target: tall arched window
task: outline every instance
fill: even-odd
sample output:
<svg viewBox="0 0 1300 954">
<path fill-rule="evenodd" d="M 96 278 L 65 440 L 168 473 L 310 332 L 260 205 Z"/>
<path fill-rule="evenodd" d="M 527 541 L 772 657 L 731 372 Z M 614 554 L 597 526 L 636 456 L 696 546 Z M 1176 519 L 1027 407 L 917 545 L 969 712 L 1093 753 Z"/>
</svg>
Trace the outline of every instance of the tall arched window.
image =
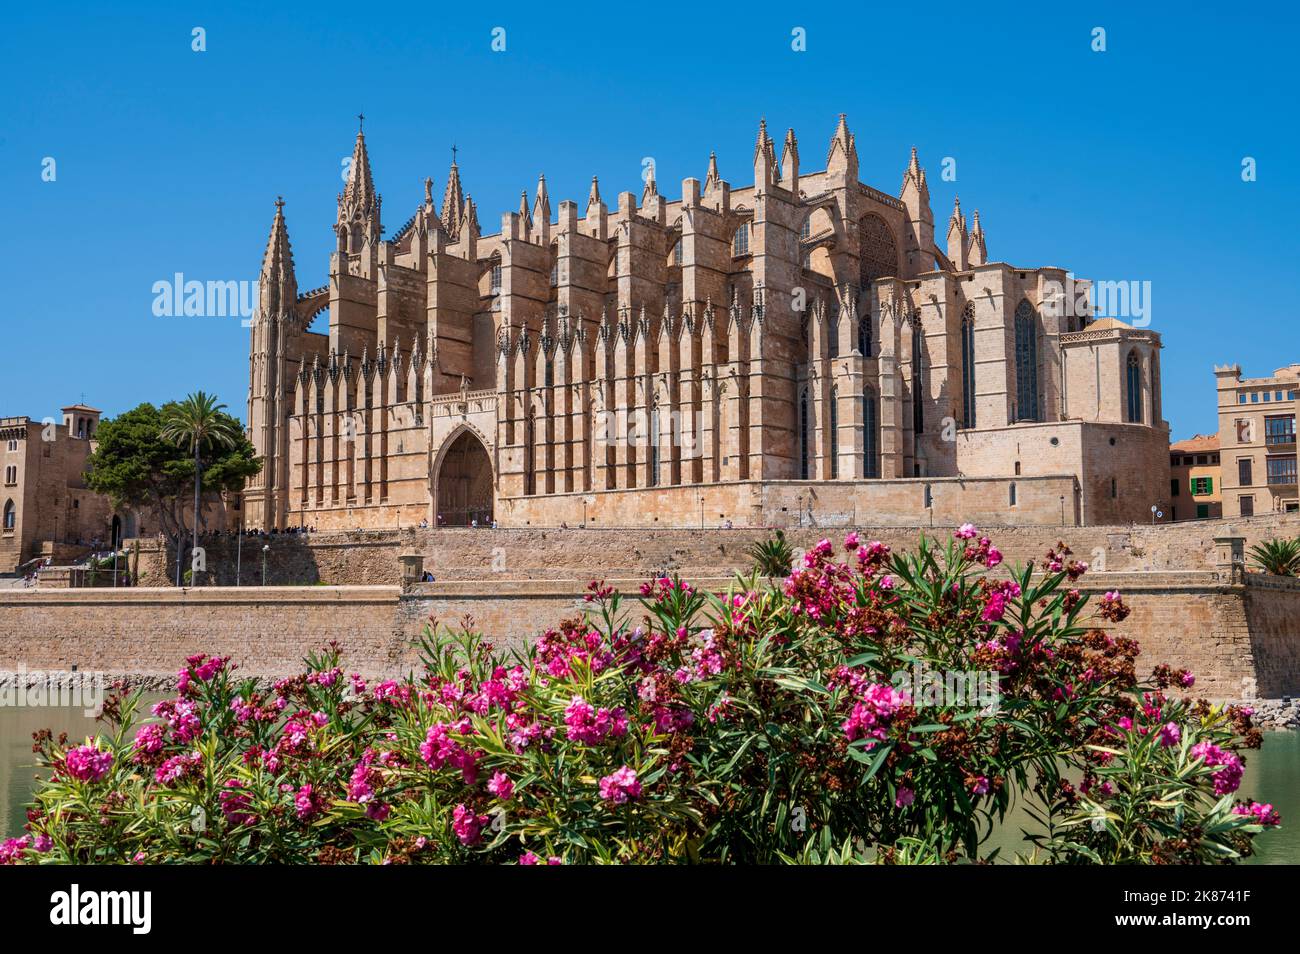
<svg viewBox="0 0 1300 954">
<path fill-rule="evenodd" d="M 912 340 L 911 359 L 912 363 L 913 429 L 915 434 L 920 435 L 924 430 L 924 423 L 923 402 L 925 387 L 925 377 L 923 364 L 922 329 L 918 319 L 912 328 Z"/>
<path fill-rule="evenodd" d="M 868 386 L 863 391 L 863 415 L 864 433 L 863 437 L 864 457 L 864 478 L 880 478 L 878 446 L 878 405 L 875 391 Z"/>
<path fill-rule="evenodd" d="M 1143 419 L 1142 408 L 1142 376 L 1139 357 L 1136 349 L 1129 352 L 1126 364 L 1126 390 L 1127 406 L 1126 420 L 1131 423 L 1141 423 Z"/>
<path fill-rule="evenodd" d="M 838 477 L 838 391 L 836 387 L 832 387 L 830 396 L 829 419 L 830 445 L 831 454 L 830 459 L 830 476 L 833 480 Z"/>
<path fill-rule="evenodd" d="M 1038 335 L 1036 311 L 1027 300 L 1022 300 L 1015 312 L 1015 339 L 1017 394 L 1015 419 L 1019 421 L 1040 421 L 1038 374 Z"/>
<path fill-rule="evenodd" d="M 746 223 L 737 228 L 734 234 L 733 241 L 733 255 L 738 256 L 749 255 L 749 225 Z"/>
<path fill-rule="evenodd" d="M 3 530 L 14 531 L 16 519 L 16 508 L 11 498 L 5 504 L 3 512 Z"/>
<path fill-rule="evenodd" d="M 962 376 L 962 393 L 963 397 L 962 414 L 962 428 L 972 428 L 976 427 L 975 380 L 974 314 L 972 305 L 968 304 L 963 313 L 961 328 Z"/>
<path fill-rule="evenodd" d="M 799 452 L 800 456 L 799 477 L 804 480 L 809 479 L 809 399 L 808 390 L 805 386 L 800 395 L 799 418 Z"/>
</svg>

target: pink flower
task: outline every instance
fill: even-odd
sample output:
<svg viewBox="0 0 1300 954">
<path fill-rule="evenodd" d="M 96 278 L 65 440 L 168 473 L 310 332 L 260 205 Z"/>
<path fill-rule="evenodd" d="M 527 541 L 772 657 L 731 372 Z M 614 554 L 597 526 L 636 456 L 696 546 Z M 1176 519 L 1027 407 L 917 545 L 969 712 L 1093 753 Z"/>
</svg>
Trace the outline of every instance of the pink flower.
<svg viewBox="0 0 1300 954">
<path fill-rule="evenodd" d="M 65 755 L 65 768 L 72 777 L 85 782 L 99 782 L 109 773 L 114 758 L 112 752 L 101 752 L 95 745 L 87 743 L 71 750 Z"/>
<path fill-rule="evenodd" d="M 25 835 L 20 837 L 7 839 L 0 844 L 0 866 L 17 864 L 30 845 L 30 838 Z"/>
<path fill-rule="evenodd" d="M 911 789 L 907 787 L 899 787 L 897 791 L 895 802 L 896 807 L 906 807 L 912 805 L 915 799 L 915 792 Z"/>
<path fill-rule="evenodd" d="M 1161 745 L 1165 747 L 1171 747 L 1178 744 L 1181 739 L 1181 732 L 1179 726 L 1173 722 L 1168 722 L 1161 729 L 1159 735 Z"/>
<path fill-rule="evenodd" d="M 974 538 L 978 532 L 977 528 L 973 524 L 965 523 L 954 533 L 954 538 L 962 540 L 966 540 Z"/>
<path fill-rule="evenodd" d="M 1192 757 L 1201 758 L 1207 766 L 1220 768 L 1212 776 L 1215 793 L 1221 796 L 1236 791 L 1240 784 L 1244 766 L 1239 757 L 1233 753 L 1225 750 L 1211 742 L 1206 741 L 1198 744 L 1191 749 Z"/>
<path fill-rule="evenodd" d="M 488 791 L 503 801 L 507 801 L 511 799 L 514 789 L 514 782 L 503 772 L 498 771 L 494 773 L 487 785 Z"/>
<path fill-rule="evenodd" d="M 173 783 L 198 774 L 198 770 L 202 760 L 201 754 L 195 750 L 181 755 L 174 756 L 164 761 L 155 772 L 155 781 L 161 785 L 169 785 Z"/>
<path fill-rule="evenodd" d="M 307 820 L 318 812 L 321 806 L 319 800 L 311 784 L 304 784 L 297 791 L 295 795 L 295 808 L 297 816 L 300 820 Z"/>
<path fill-rule="evenodd" d="M 851 531 L 845 536 L 844 543 L 845 550 L 850 551 L 856 550 L 860 546 L 860 541 L 856 531 Z"/>
<path fill-rule="evenodd" d="M 467 846 L 475 845 L 480 841 L 483 829 L 487 826 L 489 819 L 487 815 L 480 815 L 476 814 L 464 804 L 458 804 L 453 811 L 453 832 L 461 843 Z"/>
<path fill-rule="evenodd" d="M 1238 815 L 1251 816 L 1256 823 L 1266 826 L 1275 826 L 1281 823 L 1280 815 L 1271 804 L 1263 804 L 1253 801 L 1247 804 L 1236 805 L 1233 809 L 1233 813 Z"/>
<path fill-rule="evenodd" d="M 219 793 L 219 801 L 221 810 L 230 823 L 236 826 L 255 823 L 258 817 L 247 810 L 251 807 L 251 797 L 246 793 L 244 784 L 236 779 L 228 779 L 225 783 L 225 789 Z"/>
<path fill-rule="evenodd" d="M 886 727 L 895 712 L 909 701 L 906 696 L 887 683 L 870 683 L 861 691 L 859 700 L 854 703 L 848 719 L 841 726 L 850 742 L 865 738 L 884 739 L 886 735 Z M 851 679 L 850 683 L 856 687 L 861 684 Z M 875 745 L 872 741 L 865 747 L 870 748 Z"/>
<path fill-rule="evenodd" d="M 564 721 L 567 727 L 567 737 L 571 740 L 582 742 L 589 745 L 599 744 L 611 736 L 619 737 L 627 734 L 628 720 L 624 709 L 620 707 L 613 710 L 602 708 L 596 709 L 581 697 L 575 695 L 564 713 Z"/>
<path fill-rule="evenodd" d="M 600 779 L 599 788 L 601 797 L 616 804 L 622 804 L 630 800 L 642 797 L 642 786 L 634 769 L 625 765 L 613 773 Z"/>
<path fill-rule="evenodd" d="M 139 762 L 148 760 L 148 756 L 156 755 L 161 752 L 165 744 L 163 727 L 157 723 L 148 723 L 139 730 L 133 742 L 133 760 Z"/>
<path fill-rule="evenodd" d="M 968 778 L 967 782 L 972 794 L 977 796 L 987 794 L 990 789 L 990 784 L 987 777 L 982 775 Z"/>
</svg>

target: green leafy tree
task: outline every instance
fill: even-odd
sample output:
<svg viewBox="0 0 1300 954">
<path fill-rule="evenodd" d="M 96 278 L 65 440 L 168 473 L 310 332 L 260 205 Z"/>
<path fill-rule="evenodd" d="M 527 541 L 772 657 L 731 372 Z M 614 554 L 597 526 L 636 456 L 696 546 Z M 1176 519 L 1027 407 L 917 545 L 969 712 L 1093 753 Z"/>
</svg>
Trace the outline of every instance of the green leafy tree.
<svg viewBox="0 0 1300 954">
<path fill-rule="evenodd" d="M 241 491 L 247 479 L 259 473 L 263 463 L 240 429 L 239 422 L 216 406 L 207 416 L 221 421 L 222 441 L 202 440 L 185 448 L 174 438 L 186 413 L 179 402 L 171 402 L 159 408 L 146 402 L 116 417 L 102 422 L 97 432 L 98 446 L 87 462 L 87 486 L 110 497 L 116 506 L 144 507 L 157 514 L 164 534 L 176 543 L 178 575 L 183 555 L 183 501 L 192 487 L 198 496 Z M 169 431 L 173 438 L 163 437 L 167 421 L 177 421 Z M 206 524 L 201 507 L 194 508 L 200 525 Z"/>
</svg>

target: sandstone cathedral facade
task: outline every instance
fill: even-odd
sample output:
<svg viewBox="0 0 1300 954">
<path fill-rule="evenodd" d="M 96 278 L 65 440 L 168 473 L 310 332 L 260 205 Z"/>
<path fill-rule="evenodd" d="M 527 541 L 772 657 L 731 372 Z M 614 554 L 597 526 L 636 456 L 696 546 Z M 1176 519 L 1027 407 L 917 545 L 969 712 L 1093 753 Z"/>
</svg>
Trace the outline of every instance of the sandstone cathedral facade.
<svg viewBox="0 0 1300 954">
<path fill-rule="evenodd" d="M 1059 267 L 1018 267 L 990 259 L 983 225 L 956 205 L 939 239 L 924 171 L 913 150 L 897 197 L 859 181 L 856 140 L 841 115 L 819 171 L 804 171 L 793 129 L 779 147 L 761 122 L 753 152 L 751 184 L 731 187 L 711 154 L 704 180 L 686 178 L 676 199 L 662 194 L 649 165 L 638 192 L 621 192 L 610 209 L 594 177 L 585 204 L 551 201 L 545 178 L 487 235 L 454 161 L 438 205 L 429 178 L 412 216 L 386 239 L 364 135 L 359 131 L 338 211 L 327 284 L 300 292 L 281 200 L 264 255 L 250 347 L 249 435 L 266 465 L 243 495 L 248 526 L 341 528 L 498 523 L 503 526 L 661 526 L 835 524 L 1097 524 L 1147 520 L 1168 498 L 1168 427 L 1161 416 L 1159 334 L 1089 314 L 1087 289 Z M 328 334 L 308 329 L 327 310 Z"/>
</svg>

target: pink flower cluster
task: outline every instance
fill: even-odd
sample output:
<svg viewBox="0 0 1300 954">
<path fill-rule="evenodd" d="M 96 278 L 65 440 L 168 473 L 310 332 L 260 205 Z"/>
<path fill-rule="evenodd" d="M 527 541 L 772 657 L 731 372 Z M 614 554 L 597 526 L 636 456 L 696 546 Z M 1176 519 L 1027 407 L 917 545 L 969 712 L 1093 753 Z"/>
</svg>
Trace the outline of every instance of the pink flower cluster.
<svg viewBox="0 0 1300 954">
<path fill-rule="evenodd" d="M 477 845 L 481 841 L 483 829 L 489 824 L 489 816 L 482 814 L 478 814 L 463 804 L 458 804 L 453 811 L 453 832 L 461 843 L 467 846 Z"/>
<path fill-rule="evenodd" d="M 6 839 L 0 843 L 0 866 L 15 865 L 21 861 L 26 852 L 30 850 L 39 853 L 49 852 L 53 845 L 52 839 L 47 835 L 42 833 L 37 835 L 34 839 L 28 835 Z"/>
<path fill-rule="evenodd" d="M 625 765 L 614 772 L 600 779 L 599 790 L 601 798 L 616 804 L 622 804 L 641 797 L 642 793 L 642 785 L 635 770 Z"/>
<path fill-rule="evenodd" d="M 848 719 L 842 724 L 842 728 L 850 742 L 862 739 L 883 740 L 886 736 L 886 729 L 894 713 L 909 701 L 906 696 L 887 683 L 871 683 L 860 693 L 859 700 L 855 701 Z M 864 748 L 872 748 L 876 742 L 871 741 Z"/>
<path fill-rule="evenodd" d="M 226 780 L 224 789 L 218 796 L 220 807 L 224 815 L 231 824 L 235 826 L 253 824 L 257 821 L 257 816 L 250 811 L 252 801 L 243 782 L 234 778 Z"/>
<path fill-rule="evenodd" d="M 1191 753 L 1194 757 L 1202 759 L 1207 766 L 1220 768 L 1212 776 L 1215 793 L 1221 796 L 1236 791 L 1240 784 L 1244 768 L 1242 761 L 1238 756 L 1213 743 L 1206 741 L 1192 747 Z"/>
<path fill-rule="evenodd" d="M 448 765 L 461 771 L 463 779 L 468 784 L 472 784 L 477 777 L 478 756 L 464 747 L 458 739 L 473 732 L 469 718 L 464 718 L 455 723 L 436 723 L 428 729 L 425 740 L 419 747 L 421 758 L 434 772 Z"/>
<path fill-rule="evenodd" d="M 564 721 L 567 728 L 567 739 L 590 745 L 597 745 L 612 737 L 621 737 L 627 734 L 628 727 L 628 719 L 624 709 L 620 707 L 612 710 L 602 707 L 598 709 L 592 706 L 581 697 L 575 695 L 564 711 Z"/>
<path fill-rule="evenodd" d="M 566 678 L 572 671 L 572 663 L 578 661 L 586 662 L 593 672 L 599 673 L 614 663 L 614 657 L 600 633 L 593 631 L 568 632 L 549 630 L 536 643 L 541 669 L 554 678 Z"/>
<path fill-rule="evenodd" d="M 541 864 L 541 860 L 539 856 L 531 851 L 526 851 L 519 857 L 518 864 L 523 865 L 537 865 Z M 549 856 L 546 861 L 547 866 L 558 866 L 563 864 L 562 858 L 556 856 Z"/>
<path fill-rule="evenodd" d="M 100 751 L 95 745 L 88 743 L 67 751 L 64 764 L 67 773 L 76 779 L 86 782 L 99 782 L 107 776 L 111 768 L 114 758 L 113 753 Z"/>
<path fill-rule="evenodd" d="M 979 563 L 990 569 L 999 565 L 1004 561 L 1001 552 L 994 547 L 987 536 L 980 536 L 978 543 L 974 544 L 968 543 L 964 548 L 963 554 L 965 559 Z M 966 522 L 953 534 L 958 541 L 969 541 L 980 535 L 975 525 Z"/>
<path fill-rule="evenodd" d="M 169 785 L 187 778 L 196 776 L 202 763 L 202 756 L 197 750 L 167 758 L 157 769 L 155 773 L 155 781 L 161 785 Z"/>
<path fill-rule="evenodd" d="M 1004 580 L 992 585 L 985 597 L 985 603 L 981 613 L 981 619 L 985 622 L 997 622 L 1002 620 L 1009 602 L 1021 595 L 1021 588 L 1017 582 L 1009 580 Z"/>
<path fill-rule="evenodd" d="M 514 782 L 503 772 L 498 771 L 493 774 L 487 785 L 488 791 L 503 801 L 508 801 L 512 798 L 514 791 Z"/>
<path fill-rule="evenodd" d="M 1252 801 L 1247 804 L 1241 804 L 1234 807 L 1233 813 L 1239 815 L 1250 816 L 1255 823 L 1266 826 L 1275 826 L 1281 823 L 1280 813 L 1275 810 L 1271 804 L 1265 804 Z"/>
<path fill-rule="evenodd" d="M 192 681 L 207 682 L 226 669 L 229 662 L 229 657 L 208 656 L 204 654 L 197 654 L 187 658 L 185 667 L 177 672 L 177 692 L 182 696 L 191 695 Z"/>
</svg>

